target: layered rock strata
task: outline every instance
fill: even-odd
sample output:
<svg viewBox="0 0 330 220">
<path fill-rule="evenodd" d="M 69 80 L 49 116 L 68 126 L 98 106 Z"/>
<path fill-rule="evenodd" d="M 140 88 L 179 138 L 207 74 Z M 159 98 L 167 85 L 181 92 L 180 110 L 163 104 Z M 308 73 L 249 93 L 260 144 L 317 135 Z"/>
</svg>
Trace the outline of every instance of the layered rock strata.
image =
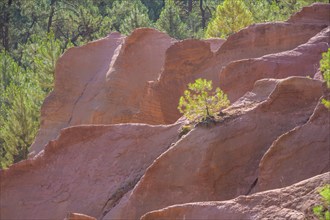
<svg viewBox="0 0 330 220">
<path fill-rule="evenodd" d="M 136 219 L 141 217 L 144 213 L 176 204 L 201 201 L 207 201 L 231 199 L 241 195 L 246 195 L 251 193 L 258 179 L 258 170 L 259 162 L 272 144 L 279 136 L 307 122 L 312 114 L 322 94 L 322 82 L 302 77 L 291 77 L 283 80 L 267 79 L 256 82 L 254 89 L 224 111 L 227 116 L 215 126 L 210 128 L 198 127 L 192 131 L 159 157 L 148 169 L 137 185 L 127 198 L 119 203 L 104 219 Z M 314 136 L 306 136 L 306 139 L 317 141 L 325 141 Z M 329 162 L 320 160 L 321 167 L 326 167 Z M 323 142 L 321 149 L 327 148 L 327 142 Z"/>
<path fill-rule="evenodd" d="M 154 126 L 134 124 L 124 124 L 120 125 L 91 125 L 72 127 L 62 130 L 60 136 L 46 146 L 45 151 L 34 158 L 16 164 L 9 169 L 0 171 L 1 188 L 0 219 L 63 219 L 68 212 L 74 212 L 83 213 L 95 217 L 101 216 L 118 203 L 123 194 L 132 189 L 152 162 L 173 143 L 177 141 L 179 125 L 163 126 Z"/>
<path fill-rule="evenodd" d="M 320 190 L 325 184 L 329 183 L 329 179 L 330 173 L 326 173 L 303 181 L 288 187 L 259 193 L 248 196 L 240 196 L 233 200 L 214 202 L 205 202 L 191 203 L 171 206 L 160 210 L 153 211 L 144 215 L 140 220 L 175 219 L 213 219 L 226 220 L 249 219 L 290 219 L 294 220 L 317 219 L 315 215 L 313 215 L 312 207 L 322 203 L 318 190 Z"/>
</svg>

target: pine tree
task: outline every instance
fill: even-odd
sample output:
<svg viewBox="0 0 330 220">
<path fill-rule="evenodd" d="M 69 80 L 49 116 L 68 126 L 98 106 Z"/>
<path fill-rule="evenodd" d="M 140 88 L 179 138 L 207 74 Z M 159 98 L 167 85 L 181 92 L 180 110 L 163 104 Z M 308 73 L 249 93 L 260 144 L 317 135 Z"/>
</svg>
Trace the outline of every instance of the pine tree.
<svg viewBox="0 0 330 220">
<path fill-rule="evenodd" d="M 150 19 L 154 22 L 158 19 L 163 8 L 165 4 L 164 5 L 164 0 L 156 0 L 158 1 L 152 0 L 141 0 L 141 1 L 147 8 L 148 14 Z"/>
<path fill-rule="evenodd" d="M 182 21 L 180 17 L 180 9 L 175 5 L 173 0 L 166 0 L 164 9 L 162 11 L 159 18 L 156 23 L 156 26 L 159 30 L 164 31 L 171 36 L 175 38 L 182 39 L 186 37 L 188 35 L 186 26 Z"/>
<path fill-rule="evenodd" d="M 24 45 L 23 51 L 22 62 L 26 68 L 35 73 L 35 76 L 38 81 L 40 85 L 47 94 L 52 90 L 55 71 L 55 66 L 57 61 L 60 56 L 64 51 L 64 45 L 59 40 L 55 38 L 54 34 L 52 32 L 44 36 L 40 35 L 32 35 L 28 43 Z M 65 46 L 69 47 L 73 45 L 70 43 Z"/>
<path fill-rule="evenodd" d="M 0 110 L 4 112 L 0 117 L 0 137 L 2 144 L 0 147 L 1 165 L 2 167 L 7 166 L 10 164 L 27 158 L 29 145 L 30 146 L 33 141 L 38 128 L 39 122 L 38 120 L 40 103 L 35 102 L 37 97 L 35 87 L 32 89 L 30 84 L 26 82 L 20 85 L 11 84 L 4 93 L 5 101 L 2 105 Z"/>
<path fill-rule="evenodd" d="M 178 110 L 191 122 L 199 122 L 204 120 L 208 118 L 214 117 L 222 109 L 226 107 L 230 104 L 229 100 L 227 99 L 227 95 L 223 93 L 223 91 L 218 88 L 212 93 L 212 82 L 205 79 L 198 79 L 193 83 L 188 84 L 188 89 L 184 91 L 184 95 L 180 98 L 179 103 Z"/>
<path fill-rule="evenodd" d="M 0 88 L 0 168 L 4 168 L 13 163 L 27 158 L 28 150 L 34 139 L 39 126 L 40 110 L 41 105 L 45 97 L 53 87 L 52 85 L 55 68 L 55 64 L 62 51 L 59 41 L 54 39 L 54 35 L 50 34 L 47 37 L 33 36 L 28 44 L 24 46 L 23 51 L 22 64 L 26 65 L 26 67 L 19 66 L 7 53 L 0 53 L 0 76 L 1 74 Z"/>
<path fill-rule="evenodd" d="M 120 27 L 120 32 L 127 35 L 133 30 L 136 28 L 143 27 L 152 27 L 151 22 L 148 16 L 147 9 L 140 1 L 135 0 L 132 4 L 132 9 L 129 14 L 125 17 Z"/>
<path fill-rule="evenodd" d="M 330 89 L 330 48 L 328 48 L 328 51 L 323 53 L 322 55 L 322 59 L 320 61 L 320 71 L 322 72 L 324 79 L 326 83 L 327 88 Z M 324 106 L 330 110 L 330 100 L 324 99 L 322 99 L 322 104 L 323 102 Z"/>
<path fill-rule="evenodd" d="M 218 6 L 215 15 L 214 19 L 209 23 L 206 32 L 206 38 L 216 37 L 220 37 L 225 38 L 232 34 L 249 25 L 253 23 L 253 18 L 251 13 L 245 5 L 243 0 L 225 0 L 224 3 Z"/>
<path fill-rule="evenodd" d="M 2 69 L 2 71 L 10 71 L 11 77 L 10 83 L 6 85 L 2 82 L 1 100 L 0 107 L 0 168 L 6 167 L 12 163 L 27 158 L 28 148 L 32 143 L 38 128 L 39 122 L 39 110 L 44 97 L 44 94 L 35 78 L 31 72 L 27 72 L 16 64 L 14 60 L 2 55 L 1 57 L 2 61 L 5 59 L 11 63 L 5 65 L 15 68 Z"/>
</svg>

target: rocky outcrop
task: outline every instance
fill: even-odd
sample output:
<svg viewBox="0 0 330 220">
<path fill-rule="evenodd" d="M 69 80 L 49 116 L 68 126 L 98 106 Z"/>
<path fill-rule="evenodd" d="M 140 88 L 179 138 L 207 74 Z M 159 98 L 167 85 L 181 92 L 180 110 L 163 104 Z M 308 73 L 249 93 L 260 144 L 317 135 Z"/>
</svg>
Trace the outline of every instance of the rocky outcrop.
<svg viewBox="0 0 330 220">
<path fill-rule="evenodd" d="M 159 79 L 157 81 L 149 82 L 145 95 L 145 102 L 143 102 L 143 106 L 147 107 L 147 109 L 153 109 L 148 107 L 149 105 L 158 106 L 158 110 L 161 114 L 161 121 L 167 124 L 174 123 L 181 115 L 177 109 L 180 96 L 181 96 L 186 88 L 187 84 L 202 76 L 199 70 L 205 62 L 213 57 L 213 53 L 211 52 L 209 43 L 197 40 L 183 40 L 185 41 L 178 42 L 171 46 L 166 52 L 164 68 Z M 153 116 L 152 112 L 145 111 L 146 114 Z"/>
<path fill-rule="evenodd" d="M 318 191 L 322 187 L 329 182 L 330 173 L 327 173 L 314 177 L 285 188 L 268 191 L 263 192 L 248 196 L 241 196 L 233 200 L 218 202 L 202 202 L 185 204 L 172 206 L 159 210 L 153 211 L 144 215 L 140 220 L 173 219 L 213 219 L 226 220 L 249 219 L 290 219 L 295 220 L 316 219 L 312 211 L 312 207 L 322 203 Z"/>
<path fill-rule="evenodd" d="M 293 15 L 289 18 L 288 22 L 293 23 L 318 24 L 325 25 L 323 24 L 330 25 L 329 14 L 330 6 L 329 4 L 319 3 L 315 3 L 308 7 L 303 7 L 302 10 Z"/>
<path fill-rule="evenodd" d="M 122 42 L 124 38 L 119 33 L 114 33 L 103 39 L 89 43 L 86 46 L 71 48 L 64 53 L 59 59 L 56 65 L 55 76 L 55 85 L 54 89 L 46 99 L 43 104 L 41 111 L 41 126 L 35 141 L 29 150 L 35 154 L 40 152 L 49 141 L 56 138 L 62 128 L 72 125 L 72 120 L 73 114 L 77 114 L 78 109 L 75 106 L 82 98 L 86 93 L 86 89 L 90 88 L 89 91 L 93 88 L 101 88 L 105 81 L 105 76 L 109 68 L 109 64 L 114 54 L 116 49 Z M 83 124 L 90 120 L 90 117 L 86 118 L 81 118 Z M 97 89 L 92 92 L 92 94 L 98 93 Z"/>
<path fill-rule="evenodd" d="M 258 58 L 241 60 L 232 62 L 223 69 L 220 74 L 220 86 L 222 89 L 228 96 L 231 101 L 235 101 L 253 88 L 254 83 L 259 79 L 268 78 L 285 78 L 289 76 L 308 76 L 313 78 L 314 74 L 316 73 L 319 66 L 319 61 L 322 57 L 322 53 L 327 51 L 330 43 L 330 28 L 325 28 L 325 29 L 312 38 L 306 43 L 299 46 L 295 49 L 279 53 L 268 55 Z"/>
<path fill-rule="evenodd" d="M 31 148 L 32 155 L 40 152 L 48 141 L 56 138 L 62 128 L 74 125 L 87 124 L 106 124 L 135 122 L 153 124 L 172 124 L 181 116 L 177 108 L 179 98 L 188 83 L 192 82 L 196 79 L 202 77 L 213 81 L 215 86 L 219 86 L 219 73 L 222 68 L 234 61 L 250 58 L 249 59 L 293 49 L 300 45 L 305 43 L 328 25 L 329 11 L 323 9 L 330 7 L 326 4 L 314 4 L 313 6 L 294 16 L 287 22 L 270 23 L 253 25 L 232 35 L 224 42 L 220 39 L 206 40 L 202 41 L 194 40 L 187 40 L 178 42 L 167 35 L 156 30 L 143 28 L 135 30 L 131 35 L 126 38 L 118 34 L 112 34 L 105 38 L 78 48 L 72 48 L 61 57 L 56 68 L 56 80 L 54 90 L 46 100 L 42 110 L 42 119 L 41 128 L 35 142 Z M 313 47 L 310 52 L 303 48 L 296 53 L 308 53 L 303 59 L 307 59 L 323 48 L 319 45 Z M 276 78 L 277 74 L 270 74 L 266 76 Z M 315 55 L 309 65 L 319 57 Z"/>
<path fill-rule="evenodd" d="M 147 81 L 156 80 L 159 76 L 161 69 L 164 64 L 165 50 L 176 41 L 164 33 L 151 29 L 136 29 L 131 35 L 126 38 L 118 33 L 111 34 L 106 38 L 90 43 L 84 46 L 70 49 L 60 58 L 56 66 L 55 77 L 56 78 L 54 91 L 48 96 L 42 108 L 42 118 L 41 127 L 35 142 L 32 146 L 30 151 L 34 154 L 40 152 L 48 141 L 56 138 L 62 128 L 83 124 L 108 124 L 130 122 L 141 122 L 153 124 L 160 121 L 156 121 L 134 116 L 140 112 L 140 104 L 143 92 Z M 160 113 L 154 112 L 152 116 L 156 117 Z"/>
<path fill-rule="evenodd" d="M 85 214 L 95 217 L 100 217 L 115 205 L 121 197 L 135 185 L 150 164 L 173 143 L 177 141 L 179 125 L 163 126 L 155 126 L 135 124 L 125 124 L 121 125 L 91 125 L 72 127 L 62 130 L 60 136 L 46 146 L 45 151 L 34 158 L 16 164 L 9 169 L 0 171 L 1 186 L 0 219 L 63 219 L 68 212 L 76 212 Z"/>
<path fill-rule="evenodd" d="M 64 219 L 88 218 L 107 219 L 137 219 L 149 212 L 143 219 L 164 218 L 223 218 L 232 219 L 285 218 L 298 219 L 309 216 L 305 213 L 315 202 L 318 197 L 315 188 L 324 184 L 329 173 L 287 188 L 257 193 L 266 190 L 288 186 L 321 173 L 329 171 L 329 111 L 319 104 L 319 99 L 325 92 L 321 74 L 318 70 L 318 63 L 322 53 L 329 47 L 329 28 L 330 4 L 313 4 L 293 16 L 287 21 L 252 25 L 231 36 L 225 41 L 219 39 L 178 41 L 154 29 L 137 29 L 127 38 L 115 32 L 105 38 L 77 48 L 70 49 L 61 57 L 56 66 L 56 79 L 54 91 L 47 97 L 43 106 L 41 128 L 31 150 L 36 156 L 14 165 L 7 170 L 0 171 L 1 186 L 0 219 Z M 179 139 L 180 126 L 186 122 L 177 109 L 179 99 L 188 84 L 199 78 L 212 80 L 215 87 L 220 86 L 227 92 L 233 104 L 218 115 L 216 122 L 211 121 L 198 124 L 190 132 Z"/>
<path fill-rule="evenodd" d="M 252 191 L 258 177 L 258 166 L 261 159 L 276 138 L 282 134 L 289 131 L 297 126 L 306 123 L 313 111 L 322 93 L 322 83 L 316 80 L 308 79 L 304 77 L 293 77 L 281 80 L 263 80 L 257 82 L 254 90 L 243 97 L 226 110 L 227 117 L 213 128 L 198 127 L 192 131 L 159 157 L 148 169 L 127 200 L 122 202 L 108 213 L 104 219 L 137 219 L 147 212 L 171 205 L 190 202 L 231 199 L 237 196 L 248 194 Z"/>
<path fill-rule="evenodd" d="M 320 103 L 315 110 L 308 122 L 301 126 L 299 126 L 285 134 L 281 136 L 276 140 L 265 154 L 261 160 L 259 167 L 258 183 L 256 187 L 256 191 L 264 191 L 270 189 L 279 188 L 287 186 L 297 182 L 322 173 L 330 171 L 330 138 L 329 134 L 330 130 L 330 112 Z"/>
<path fill-rule="evenodd" d="M 151 29 L 136 29 L 131 35 L 127 37 L 123 45 L 117 58 L 113 60 L 108 73 L 107 74 L 107 84 L 105 94 L 105 101 L 109 102 L 107 109 L 103 111 L 104 116 L 100 119 L 100 123 L 115 123 L 140 122 L 152 124 L 161 124 L 162 121 L 158 120 L 160 112 L 158 112 L 153 109 L 147 109 L 152 113 L 151 117 L 147 117 L 141 109 L 141 103 L 143 100 L 143 93 L 148 81 L 156 80 L 160 76 L 161 70 L 165 61 L 165 52 L 176 40 L 170 38 L 167 34 Z"/>
<path fill-rule="evenodd" d="M 235 74 L 232 77 L 230 67 L 224 77 L 219 78 L 219 74 L 222 69 L 233 62 L 245 59 L 257 58 L 269 54 L 278 53 L 288 50 L 292 50 L 302 44 L 304 44 L 311 38 L 327 27 L 328 19 L 330 13 L 325 13 L 323 8 L 329 6 L 325 4 L 313 4 L 313 11 L 321 11 L 319 20 L 315 23 L 293 22 L 281 22 L 260 24 L 256 24 L 248 27 L 229 37 L 212 56 L 205 45 L 190 40 L 177 43 L 170 47 L 167 53 L 163 71 L 160 78 L 154 82 L 150 82 L 145 92 L 146 102 L 158 107 L 163 116 L 164 123 L 173 123 L 181 116 L 177 108 L 179 99 L 188 84 L 199 78 L 205 78 L 213 81 L 214 87 L 226 87 L 231 88 L 232 83 L 244 87 L 240 81 L 236 81 Z M 298 61 L 293 54 L 287 53 L 287 57 L 282 56 L 283 59 L 292 59 L 292 64 L 306 60 L 312 57 L 310 61 L 301 68 L 307 67 L 314 72 L 307 74 L 314 74 L 318 67 L 314 65 L 320 58 L 320 53 L 324 51 L 327 46 L 325 42 L 329 39 L 328 32 L 321 33 L 318 40 L 314 39 L 308 46 L 303 46 L 296 54 L 303 54 Z M 280 77 L 277 69 L 274 73 L 274 67 L 267 75 L 262 72 L 252 72 L 257 76 L 252 76 L 248 85 L 251 90 L 254 82 L 262 78 L 284 78 L 290 76 L 303 74 L 288 73 L 288 70 Z M 235 98 L 241 97 L 245 93 L 240 92 L 240 96 L 236 95 Z M 250 64 L 240 66 L 243 70 Z M 171 55 L 170 50 L 175 52 L 176 56 Z M 288 65 L 283 60 L 283 68 Z M 192 48 L 197 53 L 192 53 Z M 230 95 L 231 101 L 235 101 Z M 306 75 L 306 71 L 301 71 Z M 230 75 L 229 79 L 225 78 Z M 257 62 L 261 66 L 261 62 Z M 273 67 L 277 65 L 273 63 Z"/>
<path fill-rule="evenodd" d="M 217 52 L 217 58 L 224 63 L 229 63 L 230 61 L 251 58 L 256 58 L 267 54 L 276 53 L 292 49 L 306 42 L 313 36 L 329 25 L 330 5 L 318 3 L 304 8 L 301 12 L 294 15 L 286 22 L 265 23 L 261 24 L 255 24 L 243 29 L 237 33 L 230 36 Z"/>
</svg>

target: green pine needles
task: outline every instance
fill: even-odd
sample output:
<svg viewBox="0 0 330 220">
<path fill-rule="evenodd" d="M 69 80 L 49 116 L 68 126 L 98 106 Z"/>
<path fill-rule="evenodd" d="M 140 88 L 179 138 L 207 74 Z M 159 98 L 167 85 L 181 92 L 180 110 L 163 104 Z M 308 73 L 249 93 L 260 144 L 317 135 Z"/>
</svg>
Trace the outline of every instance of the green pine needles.
<svg viewBox="0 0 330 220">
<path fill-rule="evenodd" d="M 243 0 L 225 0 L 222 4 L 218 5 L 213 20 L 209 23 L 205 34 L 207 38 L 218 37 L 226 38 L 228 36 L 253 23 L 253 18 L 252 14 L 246 6 Z"/>
<path fill-rule="evenodd" d="M 319 190 L 319 194 L 321 195 L 322 199 L 322 204 L 318 205 L 313 207 L 313 213 L 321 220 L 330 220 L 330 184 L 327 184 Z"/>
<path fill-rule="evenodd" d="M 191 122 L 200 122 L 209 118 L 214 118 L 219 111 L 229 106 L 230 104 L 226 94 L 218 88 L 212 93 L 212 82 L 205 79 L 200 78 L 193 83 L 188 84 L 188 89 L 184 91 L 184 95 L 180 98 L 179 103 L 178 110 Z"/>
<path fill-rule="evenodd" d="M 322 59 L 320 61 L 320 70 L 323 74 L 324 79 L 326 82 L 327 87 L 329 90 L 330 86 L 330 48 L 328 48 L 328 51 L 323 53 L 322 55 Z M 324 106 L 330 110 L 330 100 L 322 99 L 322 104 L 323 102 Z"/>
</svg>

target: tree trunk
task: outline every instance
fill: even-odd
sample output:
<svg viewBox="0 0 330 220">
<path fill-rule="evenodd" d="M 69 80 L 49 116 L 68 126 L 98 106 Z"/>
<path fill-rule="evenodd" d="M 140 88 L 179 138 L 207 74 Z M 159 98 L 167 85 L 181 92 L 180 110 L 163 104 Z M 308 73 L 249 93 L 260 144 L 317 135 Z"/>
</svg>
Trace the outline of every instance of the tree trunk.
<svg viewBox="0 0 330 220">
<path fill-rule="evenodd" d="M 189 15 L 192 11 L 193 1 L 192 0 L 188 0 L 188 9 Z"/>
<path fill-rule="evenodd" d="M 12 4 L 12 0 L 8 0 L 8 6 L 4 8 L 3 20 L 2 31 L 2 44 L 6 51 L 10 50 L 9 49 L 9 27 L 10 17 L 10 13 L 9 11 Z"/>
<path fill-rule="evenodd" d="M 47 29 L 47 33 L 51 32 L 50 31 L 50 30 L 52 23 L 53 18 L 55 11 L 55 4 L 56 0 L 51 0 L 50 7 L 50 13 L 48 19 Z"/>
<path fill-rule="evenodd" d="M 200 7 L 201 13 L 201 17 L 202 21 L 201 19 L 202 27 L 202 28 L 204 31 L 206 24 L 205 9 L 203 7 L 203 0 L 200 0 L 200 6 L 199 4 Z"/>
</svg>

